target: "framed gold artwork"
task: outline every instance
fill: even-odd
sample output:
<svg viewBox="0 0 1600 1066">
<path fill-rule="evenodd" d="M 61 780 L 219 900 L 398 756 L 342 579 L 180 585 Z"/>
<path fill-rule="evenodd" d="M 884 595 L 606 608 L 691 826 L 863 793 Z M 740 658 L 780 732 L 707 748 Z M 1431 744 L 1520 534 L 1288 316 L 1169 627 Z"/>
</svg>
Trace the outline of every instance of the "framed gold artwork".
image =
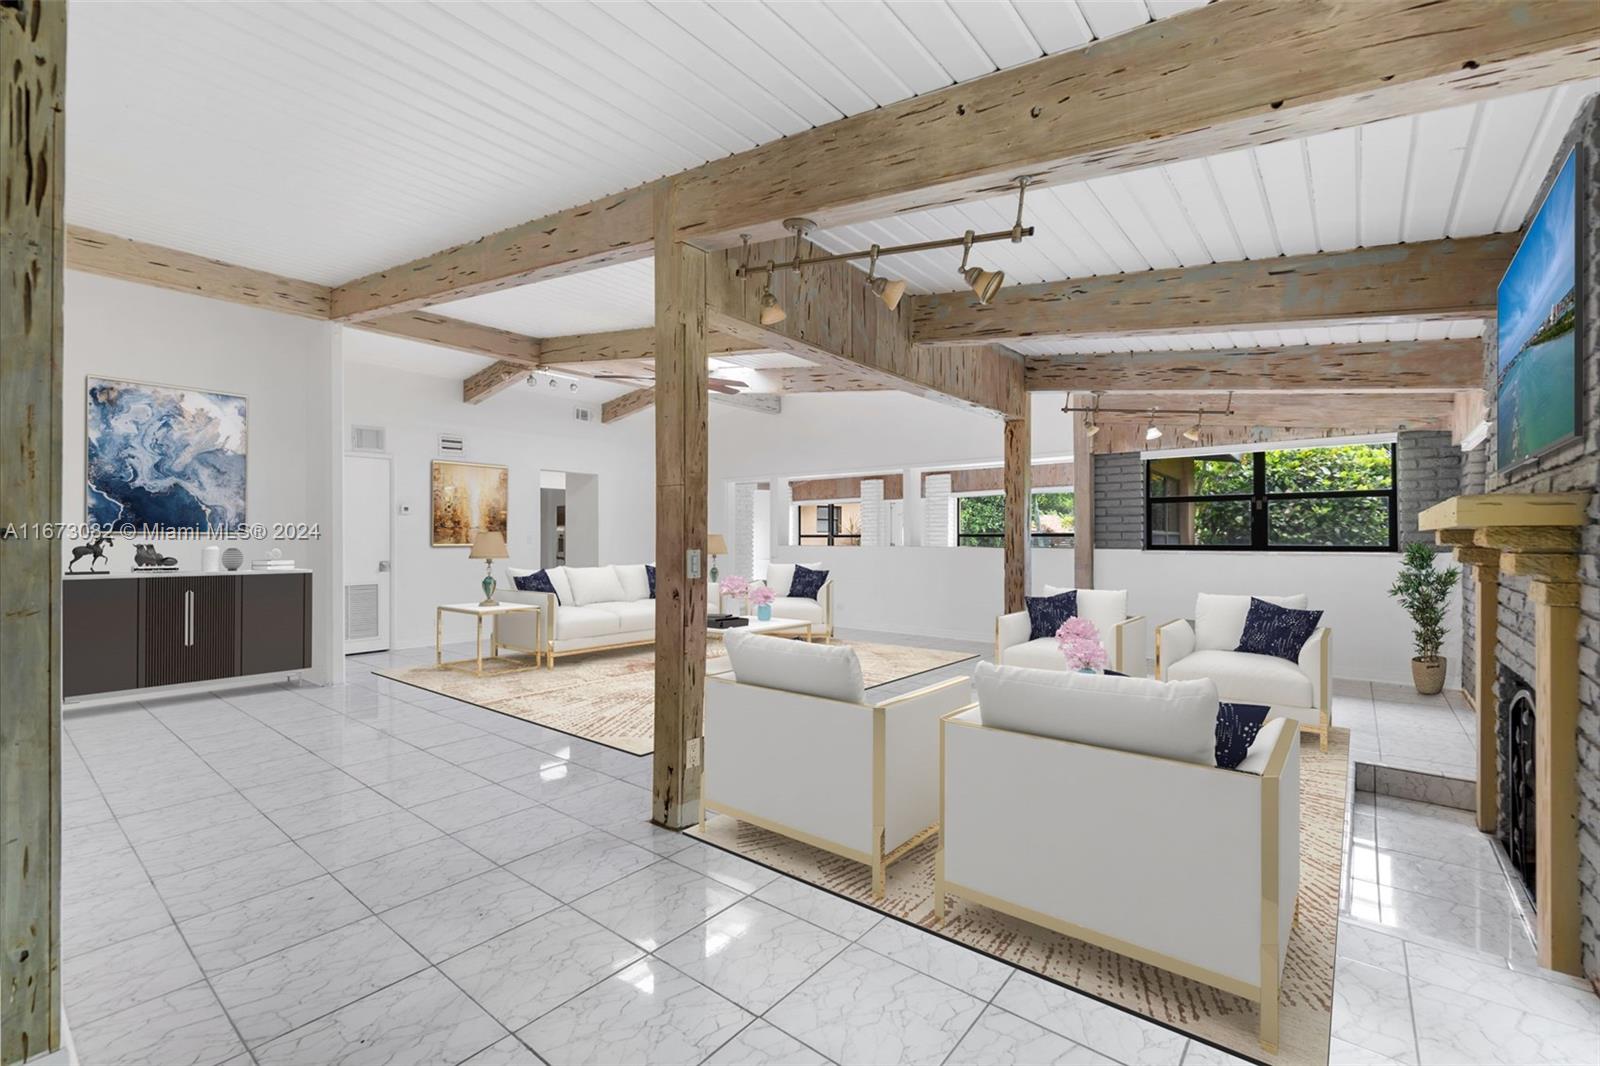
<svg viewBox="0 0 1600 1066">
<path fill-rule="evenodd" d="M 434 547 L 470 546 L 477 534 L 484 531 L 506 533 L 508 508 L 508 468 L 504 466 L 440 460 L 434 460 L 431 465 L 430 511 L 431 542 Z"/>
</svg>

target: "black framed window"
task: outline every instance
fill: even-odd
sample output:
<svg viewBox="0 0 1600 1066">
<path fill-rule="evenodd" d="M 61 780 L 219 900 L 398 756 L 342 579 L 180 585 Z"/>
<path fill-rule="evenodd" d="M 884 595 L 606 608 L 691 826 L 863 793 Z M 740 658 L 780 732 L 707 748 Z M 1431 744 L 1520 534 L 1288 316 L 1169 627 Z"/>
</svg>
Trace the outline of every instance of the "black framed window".
<svg viewBox="0 0 1600 1066">
<path fill-rule="evenodd" d="M 1004 494 L 957 497 L 957 546 L 1003 547 L 1005 515 Z M 1074 526 L 1074 495 L 1069 491 L 1039 491 L 1032 494 L 1032 511 L 1030 523 L 1030 542 L 1033 547 L 1044 548 L 1071 547 Z"/>
<path fill-rule="evenodd" d="M 1351 444 L 1254 452 L 1150 459 L 1146 463 L 1146 549 L 1167 549 L 1395 551 L 1398 545 L 1395 451 L 1393 444 Z"/>
<path fill-rule="evenodd" d="M 842 503 L 804 504 L 798 506 L 799 543 L 803 545 L 860 546 L 860 502 L 844 502 Z"/>
</svg>

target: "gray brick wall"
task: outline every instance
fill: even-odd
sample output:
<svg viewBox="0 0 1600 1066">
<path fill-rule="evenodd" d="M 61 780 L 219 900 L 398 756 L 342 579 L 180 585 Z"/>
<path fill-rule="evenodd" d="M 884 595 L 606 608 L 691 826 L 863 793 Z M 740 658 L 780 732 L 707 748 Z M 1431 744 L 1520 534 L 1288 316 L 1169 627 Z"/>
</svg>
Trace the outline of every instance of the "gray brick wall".
<svg viewBox="0 0 1600 1066">
<path fill-rule="evenodd" d="M 1476 634 L 1473 606 L 1475 594 L 1474 567 L 1461 567 L 1462 610 L 1461 629 L 1462 636 L 1461 675 L 1463 688 L 1476 699 L 1476 658 L 1475 654 Z M 1482 494 L 1485 490 L 1487 471 L 1487 446 L 1482 443 L 1462 455 L 1461 494 L 1465 495 Z"/>
<path fill-rule="evenodd" d="M 1584 973 L 1592 980 L 1600 980 L 1600 510 L 1592 496 L 1587 525 L 1582 529 L 1580 571 L 1579 719 L 1577 737 L 1579 808 L 1578 812 L 1581 931 Z M 1495 417 L 1490 416 L 1488 491 L 1524 492 L 1595 491 L 1600 475 L 1600 182 L 1591 182 L 1584 193 L 1588 198 L 1579 239 L 1578 259 L 1587 265 L 1580 320 L 1586 326 L 1578 338 L 1579 352 L 1585 363 L 1584 438 L 1507 472 L 1493 468 Z M 1534 681 L 1533 649 L 1534 617 L 1525 580 L 1502 577 L 1497 648 L 1498 661 Z M 1592 96 L 1570 129 L 1533 204 L 1537 207 L 1573 144 L 1582 138 L 1592 159 L 1600 159 L 1600 103 Z M 1485 341 L 1485 380 L 1492 403 L 1496 360 L 1494 331 L 1490 329 Z"/>
<path fill-rule="evenodd" d="M 1462 481 L 1462 455 L 1458 447 L 1452 443 L 1450 431 L 1403 431 L 1398 434 L 1396 447 L 1398 526 L 1401 547 L 1414 543 L 1434 543 L 1433 534 L 1418 531 L 1418 515 L 1421 510 L 1460 494 Z"/>
<path fill-rule="evenodd" d="M 1144 504 L 1143 465 L 1138 452 L 1094 455 L 1094 542 L 1096 548 L 1142 548 L 1144 540 Z"/>
</svg>

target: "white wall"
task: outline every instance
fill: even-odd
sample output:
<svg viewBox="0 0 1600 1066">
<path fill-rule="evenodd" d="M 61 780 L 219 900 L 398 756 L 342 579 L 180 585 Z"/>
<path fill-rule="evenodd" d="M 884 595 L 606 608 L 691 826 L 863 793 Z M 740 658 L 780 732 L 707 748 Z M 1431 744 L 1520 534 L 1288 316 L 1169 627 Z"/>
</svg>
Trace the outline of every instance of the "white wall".
<svg viewBox="0 0 1600 1066">
<path fill-rule="evenodd" d="M 1198 592 L 1267 595 L 1307 593 L 1310 608 L 1324 610 L 1323 624 L 1332 629 L 1333 676 L 1409 683 L 1412 648 L 1410 618 L 1387 594 L 1399 566 L 1400 555 L 1385 553 L 1263 553 L 1148 551 L 1132 549 L 1098 549 L 1095 554 L 1096 586 L 1129 589 L 1129 611 L 1148 617 L 1152 636 L 1146 646 L 1153 650 L 1153 627 L 1176 618 L 1192 618 Z M 1450 656 L 1448 686 L 1458 686 L 1459 652 Z M 1454 593 L 1445 617 L 1453 622 L 1460 618 L 1459 593 Z M 1453 625 L 1445 648 L 1459 648 L 1459 624 Z"/>
<path fill-rule="evenodd" d="M 85 446 L 86 378 L 90 375 L 244 395 L 247 399 L 246 522 L 252 525 L 320 523 L 321 539 L 295 542 L 250 539 L 236 542 L 248 560 L 264 557 L 272 546 L 314 570 L 316 645 L 312 678 L 331 681 L 343 667 L 336 650 L 343 623 L 334 607 L 341 582 L 337 503 L 341 473 L 335 445 L 340 384 L 338 326 L 152 287 L 68 271 L 64 299 L 63 522 L 82 523 L 85 513 Z M 160 539 L 157 546 L 186 569 L 198 569 L 203 541 Z M 108 552 L 113 570 L 131 569 L 133 544 L 119 540 Z M 73 544 L 63 542 L 64 558 Z"/>
<path fill-rule="evenodd" d="M 467 548 L 431 548 L 428 524 L 429 471 L 440 431 L 464 435 L 468 460 L 509 466 L 508 542 L 513 565 L 534 568 L 539 558 L 541 470 L 593 473 L 599 498 L 598 548 L 601 562 L 646 561 L 654 556 L 653 419 L 640 416 L 609 425 L 574 421 L 571 400 L 514 386 L 478 406 L 461 402 L 461 377 L 410 373 L 364 362 L 379 348 L 368 333 L 346 331 L 345 422 L 385 426 L 394 463 L 396 504 L 410 503 L 411 515 L 395 517 L 393 642 L 397 648 L 432 645 L 436 604 L 481 599 L 482 563 L 467 560 Z M 446 640 L 470 639 L 473 625 L 469 619 L 446 619 Z M 574 482 L 569 472 L 567 483 L 570 528 Z M 502 585 L 509 583 L 501 566 L 495 572 Z"/>
</svg>

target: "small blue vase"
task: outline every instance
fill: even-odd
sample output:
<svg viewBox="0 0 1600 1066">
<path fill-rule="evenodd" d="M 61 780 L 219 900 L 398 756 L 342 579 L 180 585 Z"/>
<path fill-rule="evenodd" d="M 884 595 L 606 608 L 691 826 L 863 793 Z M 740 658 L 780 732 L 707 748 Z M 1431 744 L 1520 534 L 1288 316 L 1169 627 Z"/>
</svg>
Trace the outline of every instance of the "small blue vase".
<svg viewBox="0 0 1600 1066">
<path fill-rule="evenodd" d="M 757 618 L 761 621 L 769 621 L 772 616 L 772 608 L 770 604 L 763 604 L 757 606 Z"/>
</svg>

